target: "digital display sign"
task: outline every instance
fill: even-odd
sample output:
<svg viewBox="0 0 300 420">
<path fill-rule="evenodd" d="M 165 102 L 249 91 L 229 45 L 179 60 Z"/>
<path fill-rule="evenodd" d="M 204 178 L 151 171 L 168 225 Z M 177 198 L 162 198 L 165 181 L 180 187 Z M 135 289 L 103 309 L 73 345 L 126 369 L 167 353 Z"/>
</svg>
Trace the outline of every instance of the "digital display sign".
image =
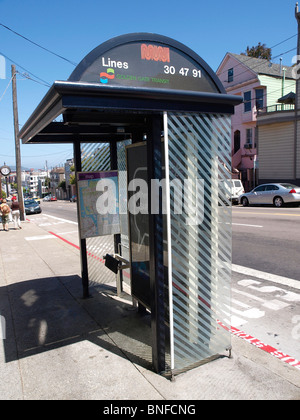
<svg viewBox="0 0 300 420">
<path fill-rule="evenodd" d="M 118 86 L 188 91 L 218 93 L 219 91 L 216 85 L 211 77 L 204 68 L 191 57 L 179 50 L 169 45 L 156 43 L 158 42 L 133 42 L 117 46 L 98 57 L 85 70 L 81 76 L 80 81 L 92 83 L 98 83 L 107 86 Z"/>
</svg>

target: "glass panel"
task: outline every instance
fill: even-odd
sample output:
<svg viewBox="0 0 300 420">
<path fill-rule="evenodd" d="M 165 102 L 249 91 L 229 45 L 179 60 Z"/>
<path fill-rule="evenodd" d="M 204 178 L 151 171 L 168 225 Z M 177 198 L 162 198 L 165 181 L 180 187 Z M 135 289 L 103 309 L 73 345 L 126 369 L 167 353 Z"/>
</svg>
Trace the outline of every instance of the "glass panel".
<svg viewBox="0 0 300 420">
<path fill-rule="evenodd" d="M 119 200 L 120 216 L 121 238 L 121 255 L 128 261 L 130 260 L 129 249 L 128 217 L 127 206 L 127 181 L 126 158 L 126 147 L 132 143 L 132 139 L 128 139 L 117 143 L 117 157 L 118 161 L 119 181 Z M 122 270 L 123 281 L 129 286 L 130 284 L 130 271 L 130 269 Z"/>
<path fill-rule="evenodd" d="M 97 284 L 108 284 L 116 281 L 114 273 L 105 267 L 103 261 L 103 256 L 109 253 L 114 253 L 114 239 L 113 235 L 90 238 L 86 238 L 88 268 L 89 282 L 90 286 Z M 110 170 L 110 148 L 109 143 L 83 143 L 81 146 L 82 172 Z"/>
<path fill-rule="evenodd" d="M 207 358 L 224 352 L 231 344 L 230 334 L 225 326 L 229 327 L 231 318 L 231 246 L 232 236 L 231 232 L 230 175 L 231 135 L 230 116 L 203 114 L 199 115 L 174 113 L 168 115 L 168 127 L 164 127 L 168 135 L 170 194 L 170 225 L 171 243 L 168 248 L 172 250 L 171 263 L 172 268 L 170 325 L 173 325 L 174 357 L 174 369 L 185 369 Z"/>
</svg>

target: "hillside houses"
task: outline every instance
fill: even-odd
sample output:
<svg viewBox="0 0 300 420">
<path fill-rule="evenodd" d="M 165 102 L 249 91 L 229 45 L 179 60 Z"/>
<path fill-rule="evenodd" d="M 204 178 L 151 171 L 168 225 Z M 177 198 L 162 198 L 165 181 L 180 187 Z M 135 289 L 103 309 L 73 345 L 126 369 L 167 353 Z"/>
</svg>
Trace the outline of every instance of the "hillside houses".
<svg viewBox="0 0 300 420">
<path fill-rule="evenodd" d="M 235 114 L 232 118 L 232 170 L 238 170 L 240 178 L 243 182 L 246 190 L 249 190 L 261 180 L 271 179 L 275 183 L 274 173 L 267 174 L 266 167 L 272 166 L 277 175 L 281 174 L 280 166 L 290 165 L 288 161 L 283 158 L 282 149 L 286 148 L 287 142 L 292 142 L 292 135 L 289 129 L 282 138 L 282 130 L 277 131 L 277 136 L 272 145 L 273 131 L 266 135 L 266 128 L 261 130 L 262 138 L 259 137 L 259 127 L 267 126 L 261 122 L 260 116 L 265 113 L 287 113 L 294 114 L 294 104 L 289 102 L 285 103 L 278 102 L 284 96 L 292 97 L 296 90 L 296 82 L 293 68 L 270 62 L 264 59 L 259 59 L 227 52 L 218 69 L 217 73 L 228 94 L 243 96 L 244 102 L 236 107 Z M 273 144 L 278 143 L 282 144 L 274 154 Z M 268 137 L 268 144 L 263 140 Z M 282 175 L 288 176 L 282 170 Z"/>
</svg>

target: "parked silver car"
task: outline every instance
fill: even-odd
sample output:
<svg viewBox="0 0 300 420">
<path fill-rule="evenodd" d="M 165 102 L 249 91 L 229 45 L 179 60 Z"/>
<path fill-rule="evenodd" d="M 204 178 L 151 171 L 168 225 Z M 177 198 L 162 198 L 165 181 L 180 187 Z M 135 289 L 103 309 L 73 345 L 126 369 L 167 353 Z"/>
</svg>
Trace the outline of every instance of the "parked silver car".
<svg viewBox="0 0 300 420">
<path fill-rule="evenodd" d="M 276 207 L 281 207 L 285 204 L 290 204 L 294 203 L 300 205 L 300 187 L 289 183 L 274 183 L 270 184 L 264 184 L 259 186 L 255 188 L 250 192 L 246 193 L 240 195 L 239 201 L 243 206 L 254 205 L 259 205 L 272 204 Z"/>
</svg>

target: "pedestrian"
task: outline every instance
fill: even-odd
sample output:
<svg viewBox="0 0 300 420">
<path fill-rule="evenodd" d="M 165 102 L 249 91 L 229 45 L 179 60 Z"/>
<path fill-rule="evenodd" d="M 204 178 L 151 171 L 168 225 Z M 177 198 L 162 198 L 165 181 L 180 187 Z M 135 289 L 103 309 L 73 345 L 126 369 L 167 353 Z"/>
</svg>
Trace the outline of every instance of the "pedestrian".
<svg viewBox="0 0 300 420">
<path fill-rule="evenodd" d="M 8 227 L 9 215 L 11 211 L 11 210 L 6 201 L 6 199 L 4 199 L 3 198 L 2 203 L 0 206 L 0 211 L 2 219 L 3 229 L 4 231 L 8 231 Z"/>
<path fill-rule="evenodd" d="M 13 197 L 12 200 L 11 211 L 12 215 L 12 219 L 14 223 L 14 228 L 17 229 L 17 228 L 22 229 L 20 219 L 20 207 L 19 202 L 18 202 L 16 197 Z"/>
</svg>

